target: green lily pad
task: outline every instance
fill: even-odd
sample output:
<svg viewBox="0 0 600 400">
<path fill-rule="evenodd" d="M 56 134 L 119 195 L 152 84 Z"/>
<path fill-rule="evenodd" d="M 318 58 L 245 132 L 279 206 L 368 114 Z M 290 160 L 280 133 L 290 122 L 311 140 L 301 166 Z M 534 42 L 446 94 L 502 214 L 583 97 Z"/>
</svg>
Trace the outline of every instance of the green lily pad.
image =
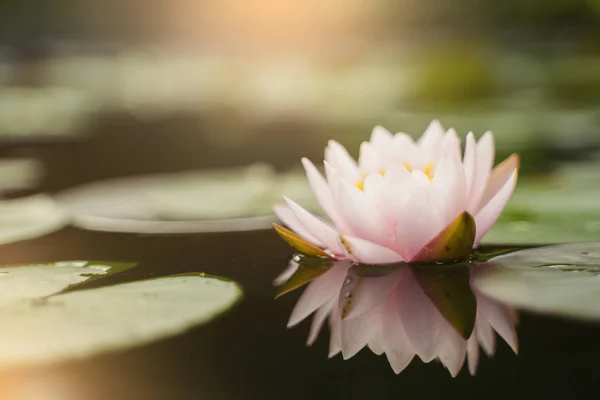
<svg viewBox="0 0 600 400">
<path fill-rule="evenodd" d="M 333 264 L 332 259 L 327 259 L 315 257 L 312 257 L 296 254 L 293 260 L 298 264 L 298 268 L 288 280 L 280 286 L 278 287 L 275 297 L 276 299 L 292 291 L 301 287 L 320 276 L 329 270 Z"/>
<path fill-rule="evenodd" d="M 469 338 L 473 331 L 475 323 L 477 308 L 476 298 L 471 288 L 469 266 L 466 262 L 462 264 L 448 265 L 438 265 L 418 266 L 412 267 L 415 277 L 426 294 L 444 317 L 465 340 Z"/>
<path fill-rule="evenodd" d="M 534 248 L 496 257 L 483 264 L 473 277 L 472 283 L 478 291 L 491 298 L 512 306 L 531 311 L 571 318 L 590 320 L 600 320 L 600 302 L 596 301 L 600 296 L 600 243 L 578 243 Z"/>
<path fill-rule="evenodd" d="M 198 273 L 194 274 L 175 275 L 129 283 L 71 292 L 42 298 L 35 301 L 21 301 L 0 306 L 0 322 L 3 327 L 3 339 L 0 343 L 0 368 L 60 362 L 69 359 L 80 358 L 140 345 L 184 332 L 192 327 L 210 320 L 231 307 L 241 298 L 242 290 L 238 284 L 227 279 Z M 28 273 L 29 281 L 34 284 L 40 280 L 39 268 Z M 5 289 L 0 277 L 0 293 Z M 56 268 L 46 268 L 52 272 Z"/>
<path fill-rule="evenodd" d="M 133 268 L 137 263 L 131 263 L 95 261 L 66 261 L 54 263 L 0 267 L 0 307 L 6 305 L 25 300 L 37 299 L 58 293 L 72 286 L 102 278 Z"/>
<path fill-rule="evenodd" d="M 7 244 L 24 240 L 32 239 L 52 233 L 61 229 L 68 224 L 69 220 L 67 216 L 56 204 L 51 198 L 46 195 L 41 194 L 22 198 L 4 200 L 0 200 L 0 244 Z"/>
</svg>

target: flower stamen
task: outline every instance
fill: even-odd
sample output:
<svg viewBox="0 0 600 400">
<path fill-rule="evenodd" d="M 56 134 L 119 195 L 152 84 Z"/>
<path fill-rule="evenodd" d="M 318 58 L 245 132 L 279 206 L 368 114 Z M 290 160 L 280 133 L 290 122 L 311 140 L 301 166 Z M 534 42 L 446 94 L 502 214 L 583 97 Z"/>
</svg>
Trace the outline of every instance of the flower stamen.
<svg viewBox="0 0 600 400">
<path fill-rule="evenodd" d="M 421 171 L 428 177 L 430 182 L 433 180 L 434 176 L 434 167 L 433 162 L 428 162 Z M 407 171 L 411 173 L 415 170 L 409 162 L 407 162 L 403 164 Z"/>
</svg>

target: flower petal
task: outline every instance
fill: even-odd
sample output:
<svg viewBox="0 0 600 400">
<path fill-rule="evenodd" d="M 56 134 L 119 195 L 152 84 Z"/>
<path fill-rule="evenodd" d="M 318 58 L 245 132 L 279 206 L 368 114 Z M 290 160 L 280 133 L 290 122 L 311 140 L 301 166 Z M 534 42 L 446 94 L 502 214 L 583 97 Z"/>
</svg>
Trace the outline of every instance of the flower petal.
<svg viewBox="0 0 600 400">
<path fill-rule="evenodd" d="M 380 198 L 378 203 L 386 217 L 390 221 L 395 225 L 398 217 L 404 213 L 406 203 L 409 199 L 414 191 L 416 184 L 410 172 L 403 166 L 393 165 L 388 170 L 383 178 L 383 187 L 380 193 Z M 367 185 L 365 181 L 365 190 Z"/>
<path fill-rule="evenodd" d="M 496 195 L 504 186 L 506 182 L 510 179 L 513 174 L 519 167 L 519 157 L 516 153 L 512 155 L 495 167 L 491 174 L 488 182 L 479 205 L 479 210 L 483 209 Z"/>
<path fill-rule="evenodd" d="M 325 160 L 331 164 L 340 174 L 345 179 L 352 182 L 357 181 L 359 178 L 358 170 L 356 162 L 349 154 L 343 146 L 334 140 L 329 140 L 325 153 Z"/>
<path fill-rule="evenodd" d="M 437 235 L 443 228 L 438 212 L 435 206 L 433 205 L 427 188 L 418 187 L 413 190 L 412 196 L 405 203 L 402 209 L 398 212 L 396 224 L 396 251 L 403 256 L 405 260 L 411 261 L 419 251 Z"/>
<path fill-rule="evenodd" d="M 402 256 L 390 249 L 360 238 L 348 236 L 340 236 L 340 243 L 344 249 L 347 256 L 354 261 L 366 264 L 380 264 L 400 262 L 404 261 Z"/>
<path fill-rule="evenodd" d="M 352 234 L 353 231 L 345 220 L 341 213 L 339 209 L 339 204 L 336 196 L 335 195 L 334 190 L 337 190 L 339 183 L 342 179 L 334 167 L 326 161 L 324 161 L 324 165 L 328 183 L 329 191 L 332 195 L 332 210 L 328 214 L 330 218 L 338 230 L 346 234 Z"/>
<path fill-rule="evenodd" d="M 450 128 L 445 134 L 441 144 L 441 151 L 440 156 L 444 156 L 451 155 L 459 159 L 461 155 L 461 143 L 457 133 L 454 128 Z"/>
<path fill-rule="evenodd" d="M 377 206 L 382 213 L 386 214 L 386 205 L 383 200 L 383 195 L 386 184 L 384 177 L 380 173 L 372 173 L 367 176 L 364 181 L 364 187 L 363 191 L 368 198 Z"/>
<path fill-rule="evenodd" d="M 469 132 L 467 135 L 464 156 L 463 161 L 465 172 L 466 181 L 465 182 L 466 186 L 467 200 L 467 207 L 471 196 L 472 190 L 475 183 L 475 179 L 477 171 L 477 151 L 476 147 L 477 145 L 473 133 Z M 475 210 L 467 209 L 473 216 Z"/>
<path fill-rule="evenodd" d="M 406 163 L 413 164 L 420 159 L 420 149 L 414 142 L 411 136 L 404 133 L 397 133 L 393 138 L 391 146 L 391 160 L 393 160 L 397 163 L 402 164 Z"/>
<path fill-rule="evenodd" d="M 385 167 L 382 156 L 378 152 L 373 145 L 368 142 L 363 142 L 360 146 L 360 153 L 358 162 L 360 174 L 369 174 L 373 172 L 378 172 L 383 171 Z"/>
<path fill-rule="evenodd" d="M 493 133 L 488 130 L 480 139 L 477 144 L 477 168 L 467 207 L 468 210 L 477 210 L 484 191 L 494 163 L 494 153 L 495 151 Z"/>
<path fill-rule="evenodd" d="M 388 228 L 388 224 L 380 210 L 377 207 L 364 193 L 354 186 L 345 181 L 341 180 L 338 184 L 337 190 L 334 190 L 334 198 L 340 207 L 341 213 L 343 218 L 349 225 L 355 236 L 368 240 L 381 245 L 387 244 L 391 242 L 391 233 Z"/>
<path fill-rule="evenodd" d="M 290 199 L 284 196 L 287 203 L 294 216 L 309 233 L 313 237 L 317 238 L 318 243 L 332 251 L 335 254 L 343 254 L 344 252 L 338 243 L 338 232 L 330 226 L 312 214 Z"/>
<path fill-rule="evenodd" d="M 463 212 L 449 225 L 445 228 L 428 243 L 420 249 L 416 255 L 409 261 L 414 262 L 437 261 L 449 261 L 462 259 L 467 257 L 471 251 L 474 241 L 476 233 L 476 226 L 475 221 L 470 214 Z"/>
<path fill-rule="evenodd" d="M 492 200 L 490 200 L 487 204 L 475 217 L 476 227 L 477 225 L 476 232 L 475 243 L 476 245 L 491 228 L 501 214 L 513 193 L 517 179 L 517 170 L 515 170 L 509 180 L 504 185 Z"/>
<path fill-rule="evenodd" d="M 390 151 L 393 138 L 392 134 L 385 128 L 378 125 L 373 128 L 370 139 L 370 142 L 376 151 L 379 155 L 384 161 L 388 161 Z"/>
<path fill-rule="evenodd" d="M 417 144 L 423 148 L 432 148 L 439 145 L 442 141 L 446 131 L 442 124 L 437 120 L 432 120 L 424 132 L 422 136 L 418 139 Z"/>
<path fill-rule="evenodd" d="M 466 209 L 466 179 L 463 164 L 457 156 L 452 154 L 444 156 L 436 168 L 435 176 L 432 182 L 432 188 L 434 199 L 436 202 L 436 208 L 440 208 L 444 226 L 452 222 L 460 213 Z"/>
<path fill-rule="evenodd" d="M 273 209 L 277 217 L 289 228 L 304 239 L 318 247 L 324 247 L 323 243 L 308 231 L 300 221 L 296 217 L 290 208 L 278 204 L 273 206 Z"/>
<path fill-rule="evenodd" d="M 335 222 L 334 218 L 331 217 L 336 214 L 332 193 L 330 188 L 327 182 L 311 161 L 306 158 L 302 158 L 302 163 L 305 169 L 308 181 L 316 197 L 319 204 L 324 212 Z"/>
</svg>

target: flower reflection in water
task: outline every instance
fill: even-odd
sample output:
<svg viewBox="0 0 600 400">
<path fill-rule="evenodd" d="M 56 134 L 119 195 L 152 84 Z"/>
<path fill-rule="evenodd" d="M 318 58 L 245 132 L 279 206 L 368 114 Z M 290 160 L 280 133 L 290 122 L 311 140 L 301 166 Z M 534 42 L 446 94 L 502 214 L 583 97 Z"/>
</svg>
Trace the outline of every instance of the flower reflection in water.
<svg viewBox="0 0 600 400">
<path fill-rule="evenodd" d="M 294 326 L 314 313 L 307 344 L 311 345 L 316 339 L 325 322 L 329 321 L 330 333 L 329 358 L 341 353 L 344 359 L 352 357 L 367 345 L 377 355 L 385 354 L 393 370 L 398 373 L 405 369 L 415 356 L 427 363 L 438 358 L 454 378 L 459 373 L 466 357 L 470 374 L 475 374 L 479 358 L 479 346 L 490 357 L 495 353 L 495 331 L 517 352 L 517 339 L 515 330 L 516 314 L 514 310 L 483 296 L 470 286 L 470 279 L 478 271 L 468 263 L 451 265 L 389 266 L 364 266 L 342 261 L 321 260 L 297 255 L 290 263 L 290 267 L 275 280 L 279 296 L 310 282 L 294 308 L 287 326 Z"/>
</svg>

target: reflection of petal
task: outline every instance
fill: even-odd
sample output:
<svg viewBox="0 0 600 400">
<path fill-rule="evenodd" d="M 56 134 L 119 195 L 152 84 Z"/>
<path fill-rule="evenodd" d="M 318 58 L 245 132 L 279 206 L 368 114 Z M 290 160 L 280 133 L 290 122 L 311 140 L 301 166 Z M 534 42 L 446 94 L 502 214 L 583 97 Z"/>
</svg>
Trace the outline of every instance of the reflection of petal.
<svg viewBox="0 0 600 400">
<path fill-rule="evenodd" d="M 516 351 L 517 339 L 514 327 L 515 321 L 512 309 L 497 303 L 475 292 L 476 304 L 474 328 L 468 340 L 464 339 L 469 333 L 458 334 L 460 330 L 447 321 L 425 291 L 423 282 L 419 283 L 414 269 L 400 266 L 354 266 L 348 269 L 350 262 L 338 262 L 328 272 L 316 279 L 308 286 L 295 308 L 290 319 L 290 327 L 315 311 L 307 342 L 310 346 L 315 340 L 325 320 L 329 317 L 330 333 L 329 357 L 342 353 L 344 360 L 353 357 L 364 347 L 368 347 L 377 355 L 385 354 L 394 372 L 399 373 L 407 367 L 415 355 L 427 362 L 437 359 L 445 366 L 453 377 L 458 375 L 467 357 L 469 373 L 474 376 L 478 365 L 480 344 L 489 356 L 493 355 L 495 346 L 495 330 Z M 457 282 L 444 274 L 452 270 L 443 267 L 435 274 L 443 274 L 437 278 L 449 283 Z M 456 296 L 456 290 L 449 286 L 446 292 L 448 296 Z M 476 272 L 471 268 L 471 277 Z"/>
<path fill-rule="evenodd" d="M 398 291 L 396 294 L 392 295 L 388 303 L 386 312 L 383 317 L 382 329 L 383 343 L 383 349 L 392 368 L 397 375 L 407 367 L 414 357 L 415 353 L 414 349 L 405 331 L 398 306 Z"/>
<path fill-rule="evenodd" d="M 431 301 L 425 294 L 411 272 L 409 270 L 404 276 L 400 284 L 399 291 L 399 310 L 405 331 L 418 356 L 425 362 L 429 362 L 433 360 L 437 354 L 439 340 L 440 324 L 442 321 L 442 317 Z"/>
<path fill-rule="evenodd" d="M 299 266 L 299 264 L 293 260 L 290 260 L 289 264 L 288 262 L 288 267 L 282 272 L 274 279 L 273 284 L 276 286 L 280 286 L 284 283 L 289 280 L 292 275 L 298 270 Z"/>
<path fill-rule="evenodd" d="M 478 296 L 478 309 L 483 317 L 491 326 L 507 343 L 516 354 L 518 351 L 517 338 L 514 326 L 513 316 L 509 308 L 506 307 L 492 301 L 484 296 Z"/>
<path fill-rule="evenodd" d="M 341 310 L 343 318 L 350 319 L 361 315 L 371 310 L 386 300 L 397 286 L 401 276 L 401 270 L 397 270 L 393 272 L 382 276 L 363 277 L 350 273 L 343 286 L 339 298 L 339 306 Z"/>
<path fill-rule="evenodd" d="M 347 265 L 343 263 L 337 263 L 325 273 L 313 281 L 309 284 L 296 304 L 288 322 L 288 327 L 294 326 L 311 314 L 333 297 L 337 297 L 342 284 L 346 276 Z"/>
<path fill-rule="evenodd" d="M 337 300 L 335 296 L 317 310 L 313 317 L 309 334 L 307 341 L 307 345 L 311 346 L 317 338 L 320 331 L 322 327 L 324 322 L 337 304 Z"/>
<path fill-rule="evenodd" d="M 495 352 L 496 341 L 496 337 L 492 327 L 485 319 L 478 315 L 476 322 L 474 333 L 478 341 L 483 349 L 489 357 L 493 356 Z"/>
<path fill-rule="evenodd" d="M 342 350 L 343 358 L 348 359 L 352 357 L 365 346 L 374 336 L 377 333 L 381 319 L 381 314 L 383 309 L 383 305 L 379 305 L 373 309 L 357 317 L 350 319 L 345 319 L 341 321 Z"/>
<path fill-rule="evenodd" d="M 439 352 L 438 356 L 440 360 L 446 367 L 449 371 L 452 377 L 456 377 L 460 371 L 465 359 L 466 341 L 460 337 L 460 336 L 445 320 L 440 323 L 441 329 L 439 340 Z"/>
<path fill-rule="evenodd" d="M 339 312 L 339 308 L 334 307 L 329 319 L 330 325 L 330 344 L 328 357 L 331 358 L 338 354 L 341 350 L 342 339 L 341 336 L 341 317 Z"/>
<path fill-rule="evenodd" d="M 467 349 L 466 347 L 467 354 L 468 368 L 471 375 L 474 376 L 476 373 L 477 368 L 479 359 L 479 344 L 475 333 L 467 342 Z"/>
</svg>

